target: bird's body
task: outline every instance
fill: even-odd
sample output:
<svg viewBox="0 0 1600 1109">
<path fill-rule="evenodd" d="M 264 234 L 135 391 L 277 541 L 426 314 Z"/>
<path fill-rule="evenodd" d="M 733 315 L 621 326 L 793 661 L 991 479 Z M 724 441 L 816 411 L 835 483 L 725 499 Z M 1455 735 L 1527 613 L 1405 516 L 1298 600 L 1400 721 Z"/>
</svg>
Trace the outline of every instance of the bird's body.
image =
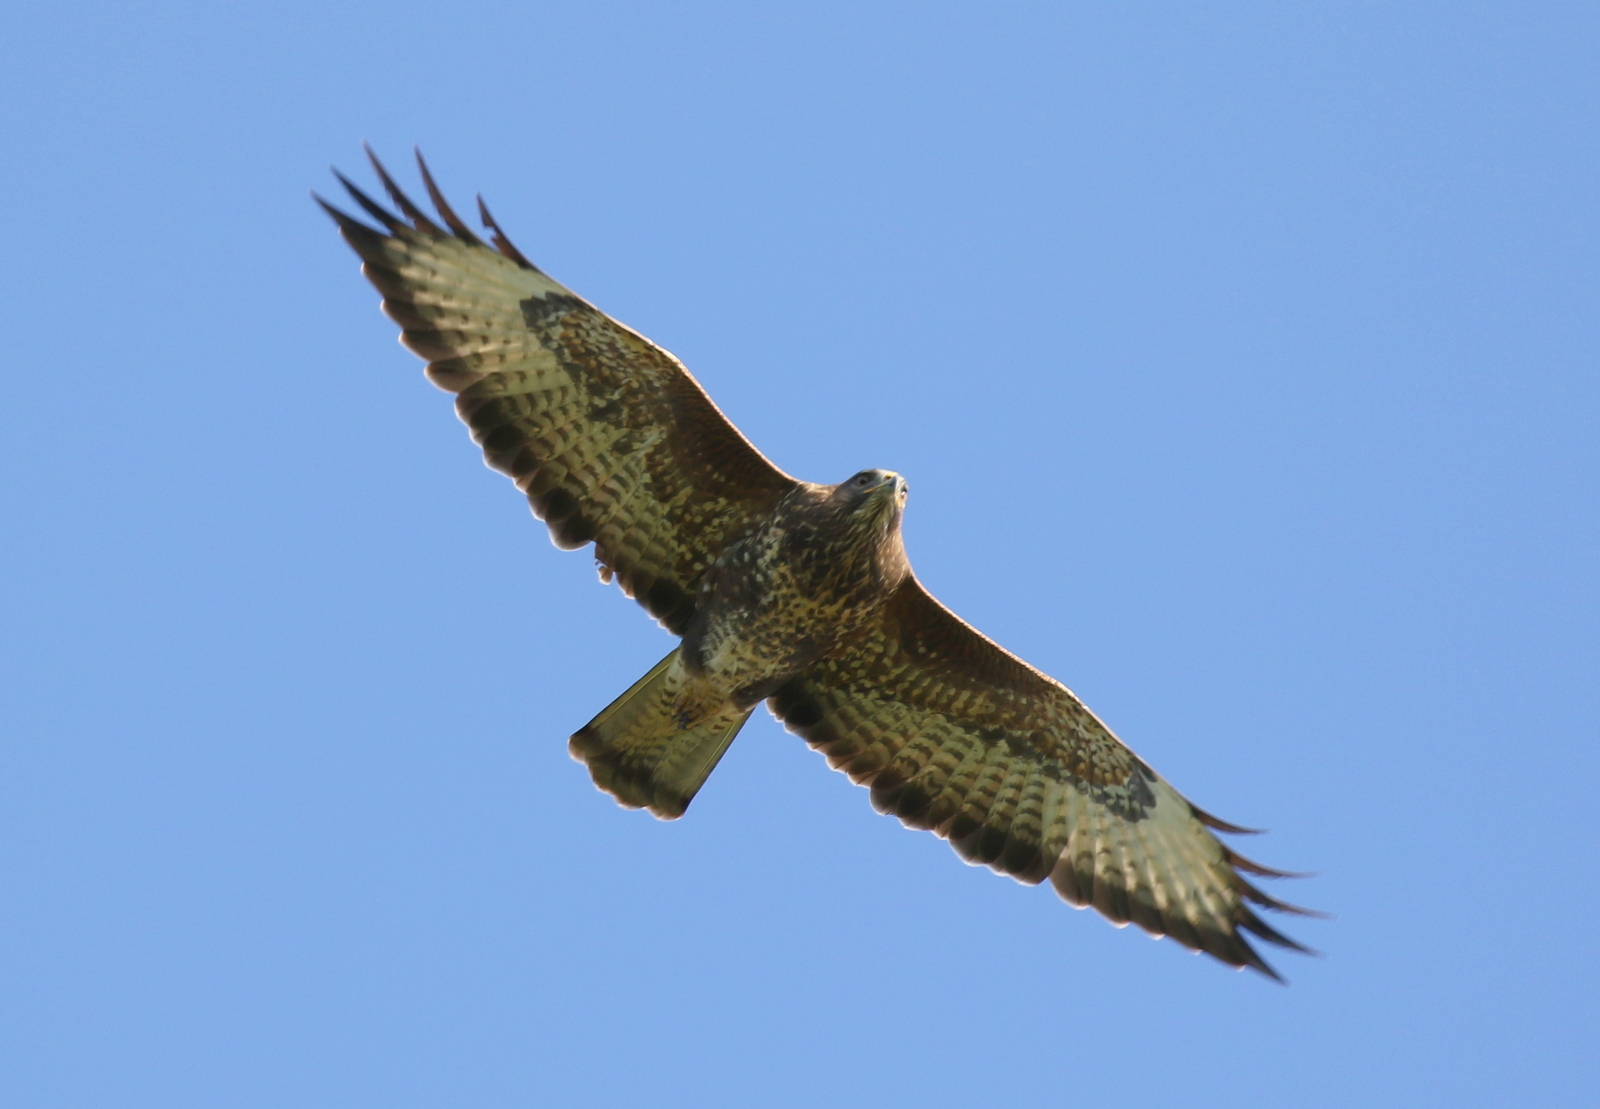
<svg viewBox="0 0 1600 1109">
<path fill-rule="evenodd" d="M 681 651 L 688 669 L 747 709 L 760 702 L 820 658 L 832 654 L 870 624 L 910 572 L 898 526 L 907 485 L 895 474 L 867 471 L 838 486 L 797 485 L 767 520 L 729 547 L 710 568 L 700 591 L 696 613 L 685 632 Z"/>
<path fill-rule="evenodd" d="M 1302 912 L 1261 892 L 1241 874 L 1280 876 L 1224 847 L 1213 831 L 1240 831 L 1193 806 L 1110 732 L 1067 688 L 1007 653 L 940 605 L 912 574 L 899 531 L 907 484 L 891 471 L 868 470 L 832 487 L 797 481 L 771 464 L 729 423 L 676 359 L 544 275 L 514 248 L 480 205 L 491 242 L 485 244 L 451 210 L 422 166 L 424 181 L 445 226 L 438 226 L 373 163 L 404 220 L 344 182 L 380 232 L 327 205 L 412 350 L 428 360 L 433 383 L 458 395 L 457 409 L 493 467 L 512 477 L 563 549 L 594 543 L 602 581 L 616 581 L 682 643 L 570 740 L 571 751 L 620 802 L 669 818 L 680 816 L 760 702 L 855 781 L 871 787 L 874 807 L 946 838 L 963 857 L 1032 884 L 1049 880 L 1065 899 L 1238 965 L 1274 974 L 1240 932 L 1304 951 L 1265 923 L 1250 906 Z"/>
<path fill-rule="evenodd" d="M 898 525 L 908 488 L 898 474 L 866 470 L 836 487 L 797 483 L 765 519 L 728 546 L 704 574 L 680 648 L 572 738 L 572 752 L 589 765 L 600 785 L 623 801 L 671 818 L 680 815 L 755 707 L 822 660 L 845 653 L 869 629 L 910 574 Z"/>
</svg>

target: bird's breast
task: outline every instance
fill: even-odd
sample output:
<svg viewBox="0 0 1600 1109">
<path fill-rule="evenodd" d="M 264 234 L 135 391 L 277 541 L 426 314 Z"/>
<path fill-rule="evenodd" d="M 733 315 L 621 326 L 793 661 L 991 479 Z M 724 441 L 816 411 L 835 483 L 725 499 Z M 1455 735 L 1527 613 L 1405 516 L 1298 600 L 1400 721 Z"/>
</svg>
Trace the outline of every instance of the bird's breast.
<svg viewBox="0 0 1600 1109">
<path fill-rule="evenodd" d="M 757 701 L 820 657 L 826 656 L 872 621 L 887 596 L 870 558 L 779 528 L 762 529 L 730 550 L 716 564 L 700 599 L 700 608 L 684 639 L 685 656 L 714 684 L 737 699 Z"/>
</svg>

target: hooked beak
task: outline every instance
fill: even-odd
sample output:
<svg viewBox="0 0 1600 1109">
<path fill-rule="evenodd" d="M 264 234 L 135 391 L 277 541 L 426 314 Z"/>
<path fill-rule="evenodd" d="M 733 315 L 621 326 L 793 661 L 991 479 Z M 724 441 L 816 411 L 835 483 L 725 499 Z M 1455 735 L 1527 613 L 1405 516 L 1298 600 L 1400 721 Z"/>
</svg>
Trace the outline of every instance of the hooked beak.
<svg viewBox="0 0 1600 1109">
<path fill-rule="evenodd" d="M 888 509 L 896 508 L 901 505 L 904 492 L 908 484 L 905 479 L 895 472 L 886 473 L 883 481 L 872 491 L 874 500 L 881 501 Z"/>
</svg>

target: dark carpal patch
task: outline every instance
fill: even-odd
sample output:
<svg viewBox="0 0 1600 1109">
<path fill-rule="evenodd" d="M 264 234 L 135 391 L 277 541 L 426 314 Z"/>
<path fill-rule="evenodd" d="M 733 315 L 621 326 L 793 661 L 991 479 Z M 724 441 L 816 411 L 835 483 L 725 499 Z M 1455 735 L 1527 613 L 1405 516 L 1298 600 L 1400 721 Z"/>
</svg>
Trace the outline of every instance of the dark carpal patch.
<svg viewBox="0 0 1600 1109">
<path fill-rule="evenodd" d="M 1134 774 L 1124 784 L 1112 786 L 1093 784 L 1069 779 L 1070 784 L 1082 794 L 1121 818 L 1131 823 L 1137 823 L 1147 818 L 1155 808 L 1156 800 L 1151 785 L 1142 775 Z"/>
<path fill-rule="evenodd" d="M 540 330 L 552 320 L 566 313 L 583 306 L 583 302 L 574 296 L 554 293 L 528 297 L 518 303 L 524 320 L 530 329 Z"/>
</svg>

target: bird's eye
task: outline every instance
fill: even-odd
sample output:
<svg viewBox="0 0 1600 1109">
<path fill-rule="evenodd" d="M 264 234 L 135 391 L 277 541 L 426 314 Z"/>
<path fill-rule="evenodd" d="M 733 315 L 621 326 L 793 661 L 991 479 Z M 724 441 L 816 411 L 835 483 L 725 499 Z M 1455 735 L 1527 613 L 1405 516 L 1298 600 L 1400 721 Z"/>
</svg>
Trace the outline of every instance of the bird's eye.
<svg viewBox="0 0 1600 1109">
<path fill-rule="evenodd" d="M 858 475 L 856 481 L 857 486 L 866 487 L 870 482 L 871 478 L 870 474 L 865 473 Z"/>
</svg>

